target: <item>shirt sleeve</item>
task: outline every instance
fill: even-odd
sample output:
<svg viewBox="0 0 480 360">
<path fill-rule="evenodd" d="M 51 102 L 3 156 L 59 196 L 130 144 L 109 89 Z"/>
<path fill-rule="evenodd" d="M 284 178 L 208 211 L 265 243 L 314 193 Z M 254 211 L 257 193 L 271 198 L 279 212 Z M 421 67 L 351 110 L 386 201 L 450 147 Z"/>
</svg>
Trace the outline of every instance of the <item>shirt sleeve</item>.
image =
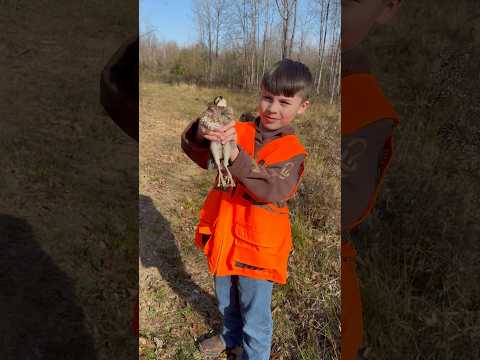
<svg viewBox="0 0 480 360">
<path fill-rule="evenodd" d="M 248 191 L 257 201 L 277 203 L 282 203 L 288 200 L 289 196 L 299 182 L 300 178 L 300 174 L 303 169 L 305 157 L 302 153 L 287 160 L 266 166 L 265 164 L 257 164 L 255 160 L 251 157 L 239 146 L 239 154 L 229 167 L 229 169 L 233 176 L 245 186 Z"/>
<path fill-rule="evenodd" d="M 367 207 L 370 199 L 374 192 L 378 182 L 380 174 L 379 164 L 383 155 L 383 150 L 386 140 L 391 136 L 393 129 L 393 121 L 389 119 L 381 119 L 363 128 L 348 136 L 342 137 L 341 144 L 342 157 L 341 170 L 341 225 L 342 229 L 346 228 L 361 216 Z"/>
<path fill-rule="evenodd" d="M 196 119 L 189 123 L 189 124 L 182 134 L 181 137 L 181 145 L 182 149 L 187 156 L 199 166 L 204 169 L 209 169 L 210 150 L 209 145 L 209 141 L 204 139 L 204 140 L 200 142 L 196 139 L 196 135 L 198 127 L 198 119 Z"/>
</svg>

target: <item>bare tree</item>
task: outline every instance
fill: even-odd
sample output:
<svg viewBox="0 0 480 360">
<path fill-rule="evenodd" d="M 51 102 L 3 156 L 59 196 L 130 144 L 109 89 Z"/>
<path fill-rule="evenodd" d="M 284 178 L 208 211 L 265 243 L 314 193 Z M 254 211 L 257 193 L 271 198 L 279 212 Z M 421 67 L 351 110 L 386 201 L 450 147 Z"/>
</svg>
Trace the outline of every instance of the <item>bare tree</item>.
<svg viewBox="0 0 480 360">
<path fill-rule="evenodd" d="M 225 0 L 215 0 L 214 5 L 214 10 L 215 18 L 214 16 L 215 36 L 215 58 L 218 58 L 219 50 L 219 42 L 221 34 L 221 32 L 223 29 L 225 13 L 226 8 L 226 4 Z"/>
<path fill-rule="evenodd" d="M 295 58 L 307 65 L 314 75 L 314 86 L 316 93 L 334 101 L 338 99 L 340 52 L 340 33 L 339 0 L 193 0 L 193 14 L 198 36 L 198 43 L 185 47 L 179 47 L 175 43 L 158 40 L 154 31 L 150 33 L 144 31 L 141 36 L 140 63 L 141 71 L 145 71 L 163 80 L 175 82 L 180 81 L 204 85 L 238 87 L 253 89 L 258 88 L 260 78 L 271 64 L 283 58 Z"/>
<path fill-rule="evenodd" d="M 297 19 L 297 11 L 298 1 L 296 0 L 294 0 L 293 5 L 293 15 L 292 13 L 293 20 L 293 24 L 291 32 L 289 48 L 287 57 L 291 57 L 292 53 L 293 46 L 295 34 Z"/>
<path fill-rule="evenodd" d="M 330 79 L 329 87 L 330 95 L 330 103 L 333 103 L 335 98 L 338 96 L 337 91 L 339 81 L 340 71 L 339 72 L 340 66 L 340 23 L 340 5 L 338 1 L 334 1 L 332 4 L 332 28 L 330 32 L 331 36 L 331 58 L 329 71 Z"/>
<path fill-rule="evenodd" d="M 289 56 L 288 50 L 290 49 L 288 38 L 289 32 L 289 27 L 292 20 L 292 17 L 296 18 L 296 8 L 297 0 L 280 0 L 280 5 L 278 0 L 274 0 L 277 6 L 278 12 L 282 20 L 282 59 L 283 59 Z M 293 35 L 290 39 L 293 40 Z"/>
<path fill-rule="evenodd" d="M 213 68 L 214 54 L 218 54 L 218 40 L 220 35 L 220 31 L 222 19 L 221 15 L 224 13 L 222 11 L 224 2 L 221 0 L 193 0 L 193 12 L 195 20 L 197 24 L 197 28 L 199 28 L 202 41 L 206 46 L 208 50 L 208 61 L 207 65 L 208 83 L 212 84 L 213 76 Z"/>
<path fill-rule="evenodd" d="M 257 37 L 259 32 L 258 28 L 259 10 L 259 0 L 250 0 L 250 15 L 251 23 L 250 28 L 251 28 L 250 51 L 251 56 L 250 61 L 250 81 L 249 83 L 250 87 L 255 87 L 257 84 L 257 75 L 258 63 L 257 46 L 258 42 Z"/>
<path fill-rule="evenodd" d="M 316 82 L 316 90 L 317 94 L 320 93 L 320 89 L 322 81 L 322 77 L 325 60 L 325 54 L 328 25 L 329 13 L 331 0 L 318 0 L 320 7 L 320 23 L 319 42 L 319 46 L 318 59 L 319 65 L 317 77 Z"/>
<path fill-rule="evenodd" d="M 264 27 L 263 31 L 262 50 L 262 74 L 265 73 L 266 68 L 266 64 L 268 53 L 268 47 L 267 38 L 269 37 L 269 33 L 271 25 L 271 20 L 270 1 L 268 0 L 264 0 L 263 14 L 264 20 L 263 27 Z"/>
<path fill-rule="evenodd" d="M 310 34 L 313 26 L 314 26 L 313 21 L 317 15 L 313 8 L 311 0 L 308 4 L 309 5 L 306 9 L 306 13 L 302 14 L 300 17 L 300 36 L 297 55 L 297 60 L 302 62 L 305 55 L 307 45 L 307 38 Z"/>
<path fill-rule="evenodd" d="M 339 17 L 334 17 L 333 29 L 332 36 L 332 46 L 330 66 L 329 70 L 330 78 L 329 90 L 330 92 L 330 103 L 333 103 L 338 96 L 338 91 L 340 79 L 340 49 L 340 33 L 338 30 L 339 26 Z"/>
</svg>

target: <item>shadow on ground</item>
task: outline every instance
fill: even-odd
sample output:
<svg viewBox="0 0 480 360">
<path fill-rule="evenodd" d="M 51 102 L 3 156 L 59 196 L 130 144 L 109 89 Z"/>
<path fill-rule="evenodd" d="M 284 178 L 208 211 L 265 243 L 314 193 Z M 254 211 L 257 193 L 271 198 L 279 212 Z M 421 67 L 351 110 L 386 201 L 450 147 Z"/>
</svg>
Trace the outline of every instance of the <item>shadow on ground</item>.
<svg viewBox="0 0 480 360">
<path fill-rule="evenodd" d="M 179 251 L 178 244 L 172 231 L 169 223 L 162 214 L 158 211 L 150 197 L 140 195 L 140 227 L 149 226 L 145 231 L 150 231 L 156 234 L 162 234 L 157 236 L 140 236 L 140 242 L 139 247 L 141 263 L 146 267 L 153 267 L 157 268 L 160 275 L 167 282 L 170 287 L 185 303 L 190 305 L 194 311 L 201 315 L 208 326 L 215 331 L 218 331 L 220 323 L 219 313 L 216 309 L 216 302 L 215 298 L 206 292 L 194 282 L 190 275 L 185 268 Z"/>
<path fill-rule="evenodd" d="M 88 332 L 84 322 L 84 314 L 76 298 L 72 280 L 57 267 L 36 241 L 31 226 L 25 220 L 5 214 L 0 214 L 0 306 L 1 310 L 0 323 L 0 358 L 6 360 L 35 360 L 39 359 L 92 360 L 97 359 L 92 336 Z"/>
</svg>

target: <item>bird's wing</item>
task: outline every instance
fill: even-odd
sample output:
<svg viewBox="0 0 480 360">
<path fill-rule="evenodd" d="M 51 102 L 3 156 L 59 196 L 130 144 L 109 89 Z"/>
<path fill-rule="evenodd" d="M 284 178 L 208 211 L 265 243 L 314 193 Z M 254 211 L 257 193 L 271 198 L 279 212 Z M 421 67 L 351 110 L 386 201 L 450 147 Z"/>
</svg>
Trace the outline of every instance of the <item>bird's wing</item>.
<svg viewBox="0 0 480 360">
<path fill-rule="evenodd" d="M 233 112 L 232 108 L 228 107 L 225 108 L 221 110 L 221 120 L 222 124 L 226 124 L 234 120 L 233 116 Z"/>
<path fill-rule="evenodd" d="M 210 105 L 200 116 L 200 125 L 210 130 L 212 130 L 215 128 L 216 118 L 218 118 L 217 112 L 216 110 L 216 106 L 214 106 Z"/>
</svg>

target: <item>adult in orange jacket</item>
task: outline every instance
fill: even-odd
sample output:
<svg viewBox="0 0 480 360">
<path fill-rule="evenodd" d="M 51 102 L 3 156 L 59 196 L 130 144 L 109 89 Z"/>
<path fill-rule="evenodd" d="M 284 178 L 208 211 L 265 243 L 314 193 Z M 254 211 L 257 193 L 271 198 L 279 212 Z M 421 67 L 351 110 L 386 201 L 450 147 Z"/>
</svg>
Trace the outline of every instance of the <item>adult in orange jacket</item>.
<svg viewBox="0 0 480 360">
<path fill-rule="evenodd" d="M 206 255 L 210 272 L 214 275 L 216 296 L 219 310 L 223 317 L 223 327 L 220 334 L 200 343 L 200 350 L 207 356 L 217 356 L 226 349 L 243 347 L 243 359 L 269 359 L 273 327 L 271 309 L 272 283 L 284 284 L 287 279 L 287 261 L 292 245 L 291 233 L 287 200 L 293 196 L 303 173 L 306 152 L 290 124 L 298 114 L 302 114 L 309 106 L 308 96 L 312 82 L 311 73 L 304 64 L 286 59 L 277 63 L 263 76 L 258 107 L 259 117 L 253 122 L 234 122 L 215 132 L 208 132 L 199 127 L 198 120 L 192 121 L 182 135 L 182 147 L 186 154 L 202 168 L 208 168 L 209 151 L 208 141 L 216 140 L 225 143 L 233 139 L 237 139 L 237 147 L 231 156 L 229 170 L 235 178 L 236 188 L 230 189 L 211 188 L 200 212 L 200 220 L 195 233 L 195 243 Z"/>
<path fill-rule="evenodd" d="M 394 126 L 398 123 L 398 117 L 392 106 L 383 94 L 375 78 L 371 75 L 367 57 L 359 45 L 376 23 L 386 23 L 396 14 L 401 0 L 366 0 L 364 1 L 342 1 L 342 121 L 341 125 L 342 147 L 342 205 L 341 224 L 342 230 L 341 261 L 341 301 L 342 305 L 341 323 L 342 327 L 341 340 L 341 356 L 343 360 L 357 359 L 363 338 L 363 329 L 362 308 L 355 261 L 356 251 L 350 239 L 350 231 L 364 221 L 373 207 L 393 153 L 392 136 Z"/>
</svg>

